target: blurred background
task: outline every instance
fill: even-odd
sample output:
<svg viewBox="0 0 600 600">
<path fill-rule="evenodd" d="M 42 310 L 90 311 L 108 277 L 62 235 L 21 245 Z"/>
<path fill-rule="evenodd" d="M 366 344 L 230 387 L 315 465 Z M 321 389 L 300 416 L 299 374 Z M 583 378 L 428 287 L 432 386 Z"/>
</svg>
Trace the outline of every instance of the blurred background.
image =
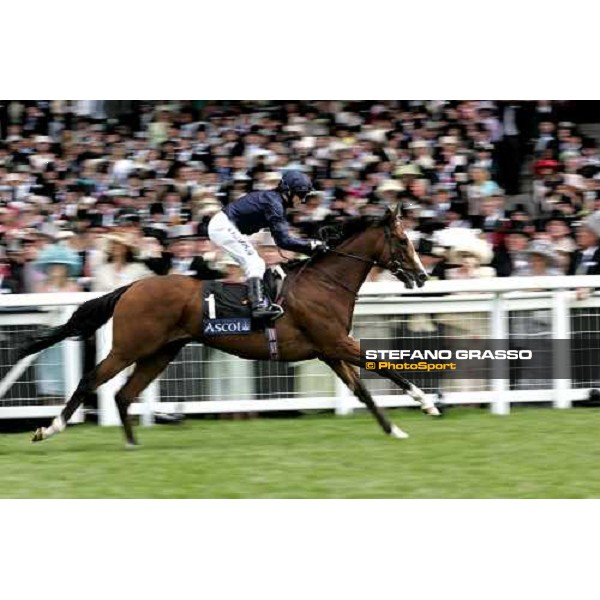
<svg viewBox="0 0 600 600">
<path fill-rule="evenodd" d="M 597 149 L 600 115 L 599 102 L 411 101 L 370 102 L 36 101 L 0 101 L 0 285 L 3 293 L 27 293 L 58 289 L 107 291 L 130 280 L 156 273 L 187 270 L 190 256 L 205 258 L 206 276 L 223 274 L 229 267 L 206 241 L 205 222 L 222 206 L 250 190 L 274 188 L 283 169 L 300 168 L 312 176 L 318 192 L 291 220 L 300 234 L 315 236 L 322 225 L 362 214 L 376 214 L 399 201 L 404 206 L 413 238 L 423 254 L 436 256 L 435 278 L 469 276 L 464 268 L 459 272 L 447 269 L 447 257 L 438 246 L 448 229 L 480 229 L 490 253 L 485 274 L 503 277 L 536 271 L 560 274 L 591 270 L 578 263 L 576 251 L 590 242 L 576 232 L 583 219 L 600 207 L 600 160 Z M 114 272 L 106 267 L 106 259 L 136 264 Z M 48 266 L 59 259 L 68 264 L 62 279 Z M 539 253 L 524 252 L 533 244 Z M 371 279 L 387 276 L 374 272 Z"/>
</svg>

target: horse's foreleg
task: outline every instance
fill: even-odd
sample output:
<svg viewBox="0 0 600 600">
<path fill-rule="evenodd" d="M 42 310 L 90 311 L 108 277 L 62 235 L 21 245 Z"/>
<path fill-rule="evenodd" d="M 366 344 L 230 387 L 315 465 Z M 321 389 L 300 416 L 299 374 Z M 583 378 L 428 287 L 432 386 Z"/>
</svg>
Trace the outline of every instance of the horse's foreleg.
<svg viewBox="0 0 600 600">
<path fill-rule="evenodd" d="M 371 413 L 375 418 L 385 433 L 394 437 L 402 439 L 408 437 L 408 434 L 392 424 L 377 406 L 371 395 L 360 379 L 354 367 L 350 364 L 344 361 L 337 359 L 331 359 L 323 358 L 322 360 L 328 364 L 336 374 L 351 390 L 360 401 L 365 404 Z"/>
<path fill-rule="evenodd" d="M 173 360 L 180 350 L 187 342 L 187 340 L 179 340 L 165 345 L 156 352 L 137 361 L 134 371 L 125 384 L 117 393 L 115 397 L 128 448 L 137 445 L 134 434 L 130 415 L 128 413 L 129 406 L 139 395 L 167 366 Z"/>
<path fill-rule="evenodd" d="M 85 374 L 81 379 L 75 391 L 63 409 L 60 415 L 55 418 L 49 427 L 41 427 L 36 430 L 32 439 L 33 442 L 41 441 L 46 439 L 57 433 L 61 432 L 65 429 L 69 419 L 85 399 L 87 395 L 92 393 L 101 385 L 112 378 L 132 363 L 111 352 L 91 371 Z"/>
<path fill-rule="evenodd" d="M 427 414 L 433 416 L 439 416 L 440 412 L 433 401 L 427 397 L 421 389 L 400 375 L 396 371 L 389 369 L 381 369 L 376 371 L 378 375 L 388 379 L 400 387 L 412 398 L 421 405 L 421 409 Z M 361 352 L 359 342 L 351 337 L 347 337 L 338 343 L 332 351 L 336 357 L 351 363 L 356 366 L 364 368 L 367 361 L 366 357 Z"/>
<path fill-rule="evenodd" d="M 410 382 L 393 370 L 386 369 L 376 371 L 379 375 L 388 379 L 405 390 L 408 395 L 421 405 L 421 410 L 425 413 L 431 416 L 439 416 L 440 413 L 433 400 L 427 397 L 423 391 L 417 386 Z"/>
</svg>

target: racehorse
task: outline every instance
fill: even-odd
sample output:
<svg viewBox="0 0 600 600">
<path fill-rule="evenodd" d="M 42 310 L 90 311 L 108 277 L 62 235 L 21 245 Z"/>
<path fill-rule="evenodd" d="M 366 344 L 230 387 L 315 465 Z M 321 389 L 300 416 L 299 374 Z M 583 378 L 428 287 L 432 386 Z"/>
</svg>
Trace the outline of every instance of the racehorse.
<svg viewBox="0 0 600 600">
<path fill-rule="evenodd" d="M 327 253 L 300 261 L 289 267 L 282 291 L 285 314 L 275 322 L 278 344 L 278 361 L 300 361 L 317 358 L 326 363 L 370 411 L 386 434 L 398 438 L 407 438 L 407 434 L 389 420 L 377 406 L 355 370 L 366 363 L 358 342 L 349 335 L 357 293 L 372 267 L 376 265 L 389 270 L 409 288 L 423 285 L 427 276 L 396 208 L 376 219 L 358 218 L 332 229 L 337 239 L 330 235 L 330 248 Z M 149 277 L 82 304 L 64 325 L 51 329 L 31 340 L 20 352 L 20 358 L 42 350 L 69 337 L 78 336 L 89 337 L 113 316 L 113 345 L 108 355 L 92 370 L 84 374 L 71 398 L 49 427 L 38 428 L 31 441 L 41 441 L 61 431 L 87 395 L 134 363 L 135 368 L 115 397 L 128 446 L 136 446 L 136 440 L 127 407 L 161 373 L 187 343 L 194 340 L 246 359 L 270 359 L 269 347 L 263 332 L 209 337 L 202 334 L 203 282 L 183 275 Z M 420 389 L 392 370 L 378 370 L 378 374 L 391 380 L 418 402 L 426 414 L 439 415 L 436 406 Z"/>
</svg>

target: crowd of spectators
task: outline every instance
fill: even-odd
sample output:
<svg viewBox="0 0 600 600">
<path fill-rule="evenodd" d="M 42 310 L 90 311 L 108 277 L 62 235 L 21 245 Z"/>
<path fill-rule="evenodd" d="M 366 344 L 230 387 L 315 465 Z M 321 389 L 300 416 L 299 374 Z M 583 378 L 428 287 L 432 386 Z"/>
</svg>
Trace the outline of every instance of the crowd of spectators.
<svg viewBox="0 0 600 600">
<path fill-rule="evenodd" d="M 147 275 L 179 272 L 202 278 L 239 278 L 239 270 L 207 241 L 206 224 L 211 215 L 249 190 L 274 188 L 284 168 L 303 169 L 313 178 L 317 191 L 290 220 L 298 235 L 316 237 L 321 226 L 360 215 L 377 215 L 399 202 L 414 242 L 432 276 L 442 278 L 600 272 L 600 157 L 594 140 L 583 135 L 572 121 L 573 105 L 559 102 L 421 101 L 208 102 L 192 101 L 0 101 L 0 292 L 5 293 L 71 290 L 109 290 Z M 256 240 L 268 254 L 270 241 Z M 386 277 L 385 273 L 373 272 L 372 278 Z"/>
</svg>

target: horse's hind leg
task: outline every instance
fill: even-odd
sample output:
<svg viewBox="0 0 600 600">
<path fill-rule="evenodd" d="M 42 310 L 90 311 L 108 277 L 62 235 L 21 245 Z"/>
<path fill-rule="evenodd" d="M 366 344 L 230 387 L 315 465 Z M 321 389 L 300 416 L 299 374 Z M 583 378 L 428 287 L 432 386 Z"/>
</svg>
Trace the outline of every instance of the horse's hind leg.
<svg viewBox="0 0 600 600">
<path fill-rule="evenodd" d="M 101 385 L 115 376 L 132 362 L 127 360 L 112 352 L 110 352 L 93 370 L 85 374 L 81 379 L 75 391 L 63 409 L 60 415 L 55 418 L 50 426 L 38 428 L 34 434 L 32 441 L 36 442 L 44 440 L 64 430 L 69 419 L 85 399 L 87 395 L 92 393 Z"/>
<path fill-rule="evenodd" d="M 175 357 L 188 340 L 177 340 L 162 347 L 156 352 L 137 361 L 134 371 L 125 384 L 117 393 L 115 397 L 126 439 L 127 447 L 134 447 L 137 443 L 134 435 L 131 417 L 128 413 L 129 406 L 139 395 L 166 367 Z"/>
<path fill-rule="evenodd" d="M 391 423 L 375 403 L 370 393 L 360 379 L 354 367 L 350 364 L 344 361 L 337 359 L 332 360 L 323 358 L 324 362 L 326 362 L 338 376 L 352 391 L 361 402 L 366 405 L 385 433 L 394 437 L 402 439 L 409 437 L 407 433 L 403 431 Z"/>
</svg>

